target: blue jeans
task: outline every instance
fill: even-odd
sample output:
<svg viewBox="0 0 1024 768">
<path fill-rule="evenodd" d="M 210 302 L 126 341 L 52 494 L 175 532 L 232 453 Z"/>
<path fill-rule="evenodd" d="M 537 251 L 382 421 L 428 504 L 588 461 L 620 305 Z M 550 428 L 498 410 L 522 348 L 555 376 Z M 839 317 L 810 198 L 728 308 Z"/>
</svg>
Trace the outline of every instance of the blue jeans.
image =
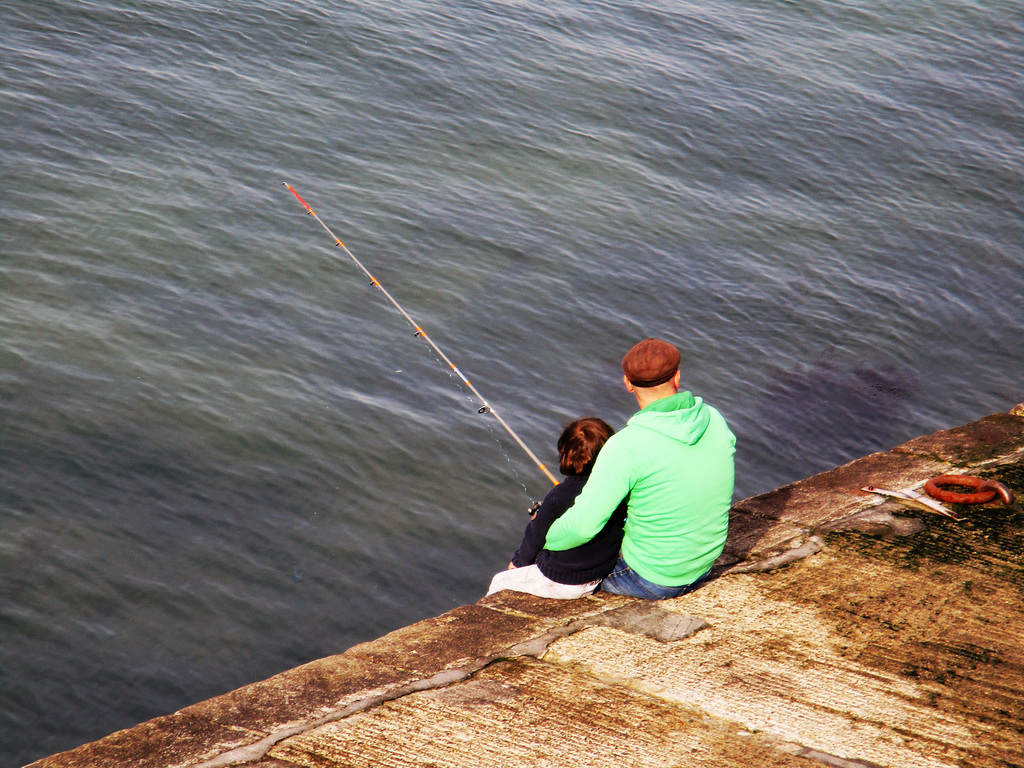
<svg viewBox="0 0 1024 768">
<path fill-rule="evenodd" d="M 676 587 L 670 587 L 657 584 L 643 578 L 629 567 L 624 559 L 620 556 L 613 570 L 601 583 L 599 589 L 610 593 L 636 597 L 652 600 L 659 600 L 673 598 L 694 591 L 706 583 L 710 574 L 710 570 L 690 584 Z"/>
</svg>

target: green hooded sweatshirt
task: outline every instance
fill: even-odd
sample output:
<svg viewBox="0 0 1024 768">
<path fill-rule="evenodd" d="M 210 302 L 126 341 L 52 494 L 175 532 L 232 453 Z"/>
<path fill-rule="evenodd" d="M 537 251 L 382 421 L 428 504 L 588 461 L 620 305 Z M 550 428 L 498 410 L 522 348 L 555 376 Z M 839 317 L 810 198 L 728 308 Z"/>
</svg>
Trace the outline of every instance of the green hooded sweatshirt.
<svg viewBox="0 0 1024 768">
<path fill-rule="evenodd" d="M 720 413 L 687 391 L 657 400 L 635 414 L 621 431 L 611 437 L 599 452 L 589 480 L 573 505 L 549 529 L 544 548 L 557 551 L 579 546 L 591 540 L 602 528 L 623 498 L 628 497 L 625 533 L 621 553 L 627 564 L 643 578 L 666 587 L 690 584 L 708 570 L 724 548 L 734 484 L 735 438 Z"/>
</svg>

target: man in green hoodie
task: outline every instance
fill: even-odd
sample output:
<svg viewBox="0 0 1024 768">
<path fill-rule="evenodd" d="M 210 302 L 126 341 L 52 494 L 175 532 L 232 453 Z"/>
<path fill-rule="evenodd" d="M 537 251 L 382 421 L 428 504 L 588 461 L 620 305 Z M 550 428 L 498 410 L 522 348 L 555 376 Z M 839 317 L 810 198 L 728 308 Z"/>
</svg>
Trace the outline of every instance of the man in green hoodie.
<svg viewBox="0 0 1024 768">
<path fill-rule="evenodd" d="M 544 548 L 557 551 L 576 547 L 594 538 L 623 499 L 629 499 L 620 557 L 612 573 L 601 582 L 601 590 L 650 599 L 664 599 L 679 596 L 700 586 L 724 548 L 734 484 L 735 438 L 720 413 L 687 391 L 680 392 L 679 351 L 669 342 L 648 338 L 635 345 L 623 359 L 624 385 L 635 397 L 640 408 L 623 429 L 608 440 L 597 459 L 588 482 L 572 506 L 549 529 Z"/>
</svg>

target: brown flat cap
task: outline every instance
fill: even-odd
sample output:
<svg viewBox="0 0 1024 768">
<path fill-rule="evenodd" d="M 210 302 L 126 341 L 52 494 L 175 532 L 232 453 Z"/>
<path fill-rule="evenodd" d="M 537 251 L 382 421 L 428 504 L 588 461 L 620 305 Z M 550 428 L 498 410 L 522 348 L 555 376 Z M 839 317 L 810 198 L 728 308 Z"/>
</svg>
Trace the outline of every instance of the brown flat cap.
<svg viewBox="0 0 1024 768">
<path fill-rule="evenodd" d="M 638 343 L 627 352 L 622 361 L 622 369 L 627 378 L 634 386 L 645 388 L 657 386 L 670 380 L 678 369 L 680 361 L 680 353 L 674 345 L 658 339 L 648 338 Z"/>
</svg>

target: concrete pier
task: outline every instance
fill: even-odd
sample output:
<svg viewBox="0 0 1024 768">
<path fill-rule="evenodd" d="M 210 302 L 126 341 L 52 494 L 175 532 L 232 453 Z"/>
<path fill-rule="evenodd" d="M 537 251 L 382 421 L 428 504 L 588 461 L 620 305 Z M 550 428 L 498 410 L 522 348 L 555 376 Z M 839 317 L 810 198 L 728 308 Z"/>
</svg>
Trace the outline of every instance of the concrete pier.
<svg viewBox="0 0 1024 768">
<path fill-rule="evenodd" d="M 755 766 L 948 768 L 1024 766 L 1024 512 L 997 499 L 981 506 L 949 505 L 961 520 L 861 491 L 862 486 L 916 490 L 937 474 L 970 474 L 999 480 L 1024 499 L 1024 406 L 923 437 L 734 505 L 729 539 L 712 583 L 689 595 L 656 603 L 600 594 L 575 601 L 552 601 L 506 591 L 265 680 L 32 764 L 32 768 L 209 768 L 242 764 L 262 768 L 324 768 L 336 766 L 637 766 Z"/>
</svg>

